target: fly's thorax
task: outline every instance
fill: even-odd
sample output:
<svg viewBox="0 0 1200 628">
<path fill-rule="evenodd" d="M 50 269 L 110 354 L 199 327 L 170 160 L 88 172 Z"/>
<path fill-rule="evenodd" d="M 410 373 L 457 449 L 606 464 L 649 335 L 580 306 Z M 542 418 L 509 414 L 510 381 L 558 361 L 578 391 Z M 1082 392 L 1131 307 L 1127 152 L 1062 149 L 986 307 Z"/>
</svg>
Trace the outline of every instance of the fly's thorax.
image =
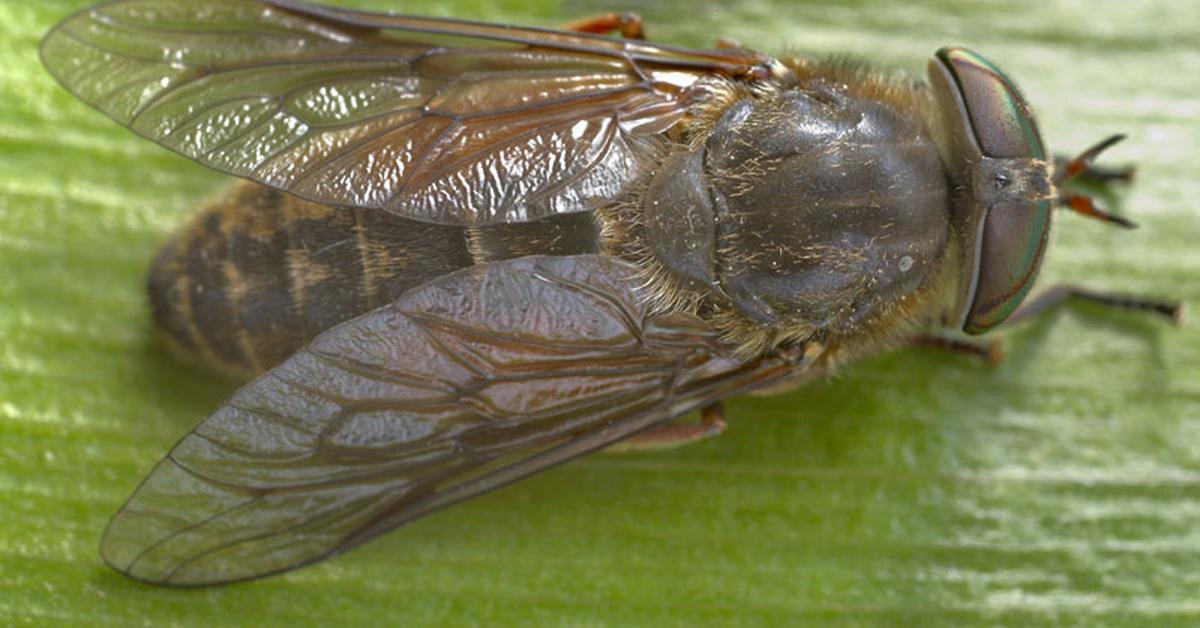
<svg viewBox="0 0 1200 628">
<path fill-rule="evenodd" d="M 662 308 L 693 307 L 725 330 L 729 338 L 747 351 L 760 351 L 785 342 L 819 336 L 827 340 L 855 336 L 883 338 L 899 323 L 925 315 L 928 287 L 940 271 L 947 241 L 947 215 L 950 195 L 942 162 L 920 114 L 900 109 L 887 100 L 865 96 L 841 84 L 816 78 L 762 98 L 745 98 L 731 105 L 715 123 L 705 142 L 669 155 L 645 185 L 630 212 L 639 227 L 634 231 L 650 294 Z"/>
</svg>

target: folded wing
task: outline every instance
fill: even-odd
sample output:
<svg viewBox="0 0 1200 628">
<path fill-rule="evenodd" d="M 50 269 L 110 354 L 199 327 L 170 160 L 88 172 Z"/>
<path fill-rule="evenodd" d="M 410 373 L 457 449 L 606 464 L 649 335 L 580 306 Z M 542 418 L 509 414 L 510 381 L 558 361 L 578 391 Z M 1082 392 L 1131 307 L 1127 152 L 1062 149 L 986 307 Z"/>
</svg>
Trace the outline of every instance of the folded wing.
<svg viewBox="0 0 1200 628">
<path fill-rule="evenodd" d="M 659 147 L 659 133 L 680 121 L 705 90 L 698 88 L 703 76 L 744 76 L 763 59 L 745 51 L 689 51 L 577 33 L 350 11 L 280 0 L 119 0 L 88 9 L 65 20 L 47 35 L 40 49 L 45 66 L 68 90 L 141 135 L 218 170 L 249 178 L 320 203 L 384 209 L 414 219 L 455 224 L 518 222 L 554 214 L 594 209 L 598 201 L 619 195 Z"/>
<path fill-rule="evenodd" d="M 600 256 L 520 259 L 474 267 L 411 290 L 394 303 L 332 328 L 280 365 L 240 390 L 182 441 L 160 462 L 112 521 L 102 543 L 102 555 L 115 568 L 143 581 L 181 585 L 211 584 L 246 579 L 286 570 L 343 551 L 409 520 L 610 443 L 659 422 L 782 375 L 786 368 L 773 358 L 745 362 L 723 357 L 712 330 L 691 316 L 649 316 L 632 291 L 628 264 Z"/>
</svg>

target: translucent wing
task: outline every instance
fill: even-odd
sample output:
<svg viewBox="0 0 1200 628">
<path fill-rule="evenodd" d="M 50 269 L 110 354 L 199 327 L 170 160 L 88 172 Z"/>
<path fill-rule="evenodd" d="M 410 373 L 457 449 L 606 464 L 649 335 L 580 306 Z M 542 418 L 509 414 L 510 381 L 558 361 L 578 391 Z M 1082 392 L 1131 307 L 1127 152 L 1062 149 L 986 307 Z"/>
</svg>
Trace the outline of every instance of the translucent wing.
<svg viewBox="0 0 1200 628">
<path fill-rule="evenodd" d="M 251 578 L 285 570 L 341 552 L 407 521 L 615 441 L 651 425 L 786 373 L 788 368 L 774 358 L 744 362 L 721 356 L 711 330 L 692 317 L 649 317 L 630 288 L 631 266 L 605 256 L 524 258 L 476 267 L 429 282 L 382 308 L 330 329 L 288 360 L 237 392 L 161 461 L 110 524 L 102 544 L 102 556 L 117 569 L 139 580 L 180 585 L 210 584 Z"/>
<path fill-rule="evenodd" d="M 524 221 L 552 214 L 593 209 L 596 200 L 613 198 L 628 184 L 661 139 L 657 135 L 683 118 L 694 101 L 705 93 L 701 79 L 712 74 L 753 77 L 765 58 L 743 51 L 686 51 L 591 35 L 448 20 L 364 13 L 279 0 L 120 0 L 85 10 L 65 20 L 47 35 L 40 49 L 45 66 L 68 90 L 141 135 L 218 170 L 246 177 L 321 203 L 384 209 L 413 219 L 460 224 Z"/>
</svg>

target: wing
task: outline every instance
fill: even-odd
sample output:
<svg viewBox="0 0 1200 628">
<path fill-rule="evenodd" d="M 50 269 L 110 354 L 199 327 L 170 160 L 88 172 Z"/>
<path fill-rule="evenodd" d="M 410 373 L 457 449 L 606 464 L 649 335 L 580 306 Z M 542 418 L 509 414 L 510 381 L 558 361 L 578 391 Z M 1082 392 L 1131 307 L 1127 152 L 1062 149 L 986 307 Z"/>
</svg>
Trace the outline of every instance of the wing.
<svg viewBox="0 0 1200 628">
<path fill-rule="evenodd" d="M 696 319 L 679 315 L 649 316 L 631 289 L 633 267 L 605 256 L 524 258 L 474 267 L 433 281 L 411 291 L 392 304 L 330 329 L 276 368 L 244 387 L 172 449 L 114 517 L 102 541 L 102 555 L 114 568 L 142 581 L 179 585 L 217 584 L 280 572 L 339 553 L 403 523 L 618 440 L 647 427 L 745 389 L 773 381 L 790 371 L 779 358 L 739 361 L 722 356 L 712 330 Z"/>
<path fill-rule="evenodd" d="M 525 221 L 552 214 L 594 209 L 595 202 L 619 195 L 662 141 L 659 133 L 680 121 L 712 85 L 702 79 L 716 75 L 748 80 L 762 76 L 765 57 L 744 51 L 689 51 L 576 33 L 449 20 L 363 13 L 283 0 L 122 0 L 87 9 L 63 21 L 46 36 L 40 49 L 44 65 L 67 90 L 141 135 L 218 170 L 255 180 L 316 202 L 383 209 L 414 219 L 459 224 Z"/>
</svg>

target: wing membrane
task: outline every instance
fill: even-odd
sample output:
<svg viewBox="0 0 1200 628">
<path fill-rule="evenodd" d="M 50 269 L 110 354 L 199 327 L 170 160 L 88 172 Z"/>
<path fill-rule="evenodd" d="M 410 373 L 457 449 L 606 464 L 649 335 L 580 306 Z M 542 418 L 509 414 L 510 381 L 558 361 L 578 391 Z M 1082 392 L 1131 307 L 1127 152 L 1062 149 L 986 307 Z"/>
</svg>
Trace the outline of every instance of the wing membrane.
<svg viewBox="0 0 1200 628">
<path fill-rule="evenodd" d="M 612 442 L 651 425 L 783 374 L 787 369 L 777 360 L 738 361 L 721 355 L 713 331 L 689 316 L 648 316 L 630 287 L 631 266 L 607 257 L 579 256 L 559 258 L 525 258 L 475 267 L 411 290 L 392 304 L 335 327 L 240 391 L 172 449 L 114 518 L 101 545 L 104 558 L 117 569 L 143 581 L 188 585 L 234 581 L 278 572 L 343 551 L 411 519 Z"/>
<path fill-rule="evenodd" d="M 655 135 L 680 120 L 703 90 L 695 88 L 708 74 L 745 75 L 764 59 L 743 51 L 690 51 L 574 33 L 456 21 L 365 13 L 276 0 L 120 0 L 88 9 L 65 20 L 46 36 L 41 51 L 44 64 L 68 90 L 143 136 L 216 169 L 258 181 L 317 202 L 383 209 L 421 220 L 459 224 L 523 221 L 558 213 L 587 210 L 624 189 L 659 140 Z"/>
</svg>

